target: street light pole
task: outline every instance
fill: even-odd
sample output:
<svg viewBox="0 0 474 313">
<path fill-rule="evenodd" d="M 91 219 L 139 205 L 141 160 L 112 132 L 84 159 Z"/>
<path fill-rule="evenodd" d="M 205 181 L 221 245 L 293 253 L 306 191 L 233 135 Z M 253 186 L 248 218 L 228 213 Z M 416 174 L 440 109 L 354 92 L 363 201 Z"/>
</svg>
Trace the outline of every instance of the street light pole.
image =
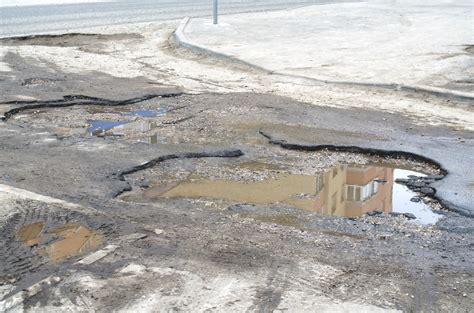
<svg viewBox="0 0 474 313">
<path fill-rule="evenodd" d="M 213 24 L 216 25 L 218 24 L 218 0 L 213 0 Z"/>
</svg>

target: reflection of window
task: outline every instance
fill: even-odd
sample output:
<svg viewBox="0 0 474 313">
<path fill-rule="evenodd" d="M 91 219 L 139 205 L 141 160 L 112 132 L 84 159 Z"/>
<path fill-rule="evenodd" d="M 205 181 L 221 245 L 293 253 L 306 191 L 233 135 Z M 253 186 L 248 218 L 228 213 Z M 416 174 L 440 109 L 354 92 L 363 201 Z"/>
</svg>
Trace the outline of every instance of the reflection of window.
<svg viewBox="0 0 474 313">
<path fill-rule="evenodd" d="M 335 212 L 337 203 L 336 204 L 337 200 L 337 192 L 333 194 L 331 198 L 331 203 L 332 207 L 331 208 L 332 213 L 334 213 Z"/>
<path fill-rule="evenodd" d="M 370 198 L 378 192 L 378 183 L 374 181 L 373 181 L 364 186 L 352 185 L 347 185 L 346 191 L 347 195 L 347 200 L 350 201 L 364 201 Z"/>
<path fill-rule="evenodd" d="M 350 201 L 356 201 L 354 195 L 354 191 L 356 187 L 351 185 L 348 185 L 347 188 L 347 200 Z"/>
<path fill-rule="evenodd" d="M 378 191 L 379 182 L 374 181 L 379 179 L 377 177 L 372 183 L 373 183 L 374 193 L 377 193 Z"/>
<path fill-rule="evenodd" d="M 338 167 L 335 167 L 333 170 L 333 179 L 338 173 Z"/>
<path fill-rule="evenodd" d="M 316 196 L 324 187 L 324 173 L 318 173 L 316 177 Z"/>
</svg>

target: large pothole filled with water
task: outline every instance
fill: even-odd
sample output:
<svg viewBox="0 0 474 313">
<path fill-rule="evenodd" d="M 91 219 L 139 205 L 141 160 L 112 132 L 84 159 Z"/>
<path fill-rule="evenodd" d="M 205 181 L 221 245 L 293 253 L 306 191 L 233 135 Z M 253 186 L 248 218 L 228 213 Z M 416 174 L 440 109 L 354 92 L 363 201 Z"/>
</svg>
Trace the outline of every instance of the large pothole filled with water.
<svg viewBox="0 0 474 313">
<path fill-rule="evenodd" d="M 132 143 L 146 143 L 150 144 L 167 143 L 173 135 L 173 127 L 194 117 L 193 113 L 186 111 L 186 106 L 174 103 L 164 104 L 162 99 L 158 98 L 144 101 L 134 106 L 114 106 L 88 105 L 54 108 L 40 108 L 33 110 L 28 110 L 11 118 L 11 123 L 26 124 L 30 127 L 49 131 L 57 138 L 62 139 L 74 137 L 81 140 L 86 140 L 90 137 L 98 137 L 113 141 L 117 140 Z"/>
<path fill-rule="evenodd" d="M 408 188 L 405 183 L 409 180 L 439 177 L 438 170 L 427 165 L 400 159 L 370 159 L 365 156 L 325 152 L 305 155 L 310 157 L 304 161 L 298 158 L 286 163 L 278 159 L 259 161 L 185 160 L 167 161 L 147 173 L 143 173 L 137 178 L 141 189 L 123 198 L 129 201 L 169 201 L 187 199 L 233 204 L 275 205 L 294 208 L 323 215 L 342 217 L 358 217 L 369 214 L 403 215 L 408 219 L 421 224 L 434 224 L 443 216 L 436 211 L 441 208 L 438 202 L 425 194 L 419 193 L 420 189 Z M 338 160 L 351 159 L 357 162 L 343 163 Z M 328 167 L 324 163 L 336 163 Z"/>
</svg>

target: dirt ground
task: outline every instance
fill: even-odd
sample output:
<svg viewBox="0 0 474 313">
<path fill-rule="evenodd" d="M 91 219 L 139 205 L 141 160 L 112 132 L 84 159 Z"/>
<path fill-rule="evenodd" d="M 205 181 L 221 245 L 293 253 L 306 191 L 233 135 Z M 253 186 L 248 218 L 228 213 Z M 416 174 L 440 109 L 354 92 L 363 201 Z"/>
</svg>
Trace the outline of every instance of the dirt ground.
<svg viewBox="0 0 474 313">
<path fill-rule="evenodd" d="M 347 107 L 314 104 L 337 93 L 334 87 L 320 87 L 309 104 L 254 88 L 224 81 L 213 87 L 213 81 L 203 73 L 197 78 L 192 70 L 185 77 L 182 67 L 169 68 L 160 80 L 146 75 L 154 70 L 146 65 L 136 72 L 144 75 L 111 74 L 105 62 L 103 72 L 95 67 L 92 55 L 111 57 L 110 49 L 126 42 L 130 53 L 143 42 L 141 35 L 114 36 L 92 41 L 80 34 L 75 42 L 74 36 L 61 37 L 3 42 L 3 62 L 11 71 L 2 72 L 0 114 L 5 118 L 0 124 L 0 270 L 0 310 L 23 311 L 239 311 L 329 311 L 438 311 L 469 312 L 473 306 L 473 274 L 472 169 L 467 158 L 472 153 L 474 136 L 462 119 L 455 119 L 457 113 L 473 114 L 467 100 L 388 90 L 346 86 L 336 102 L 352 102 Z M 440 177 L 426 185 L 436 191 L 435 195 L 418 194 L 441 218 L 435 225 L 422 225 L 402 215 L 381 213 L 349 218 L 323 215 L 282 202 L 258 203 L 196 197 L 163 197 L 159 196 L 191 177 L 251 183 L 277 174 L 313 175 L 341 164 L 389 164 Z M 448 113 L 413 113 L 360 104 L 395 98 L 422 107 L 429 103 Z M 213 63 L 162 45 L 161 53 L 174 62 Z M 248 77 L 265 85 L 269 78 L 245 69 L 223 67 L 228 75 Z M 89 60 L 67 71 L 61 61 L 69 51 Z M 90 129 L 92 121 L 128 122 L 108 131 Z M 69 254 L 60 249 L 61 244 L 74 248 L 82 235 L 88 241 Z M 32 50 L 49 54 L 38 63 Z M 153 116 L 141 116 L 135 111 L 162 112 Z M 373 100 L 362 97 L 373 93 Z M 216 62 L 214 72 L 223 65 Z"/>
</svg>

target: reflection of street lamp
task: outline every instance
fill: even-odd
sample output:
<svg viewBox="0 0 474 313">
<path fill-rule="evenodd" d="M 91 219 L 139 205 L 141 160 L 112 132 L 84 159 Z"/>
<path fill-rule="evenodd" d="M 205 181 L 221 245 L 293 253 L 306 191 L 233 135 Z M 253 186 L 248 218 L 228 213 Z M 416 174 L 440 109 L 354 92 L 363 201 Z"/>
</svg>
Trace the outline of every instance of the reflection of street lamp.
<svg viewBox="0 0 474 313">
<path fill-rule="evenodd" d="M 213 0 L 213 23 L 214 25 L 218 24 L 218 0 Z"/>
</svg>

